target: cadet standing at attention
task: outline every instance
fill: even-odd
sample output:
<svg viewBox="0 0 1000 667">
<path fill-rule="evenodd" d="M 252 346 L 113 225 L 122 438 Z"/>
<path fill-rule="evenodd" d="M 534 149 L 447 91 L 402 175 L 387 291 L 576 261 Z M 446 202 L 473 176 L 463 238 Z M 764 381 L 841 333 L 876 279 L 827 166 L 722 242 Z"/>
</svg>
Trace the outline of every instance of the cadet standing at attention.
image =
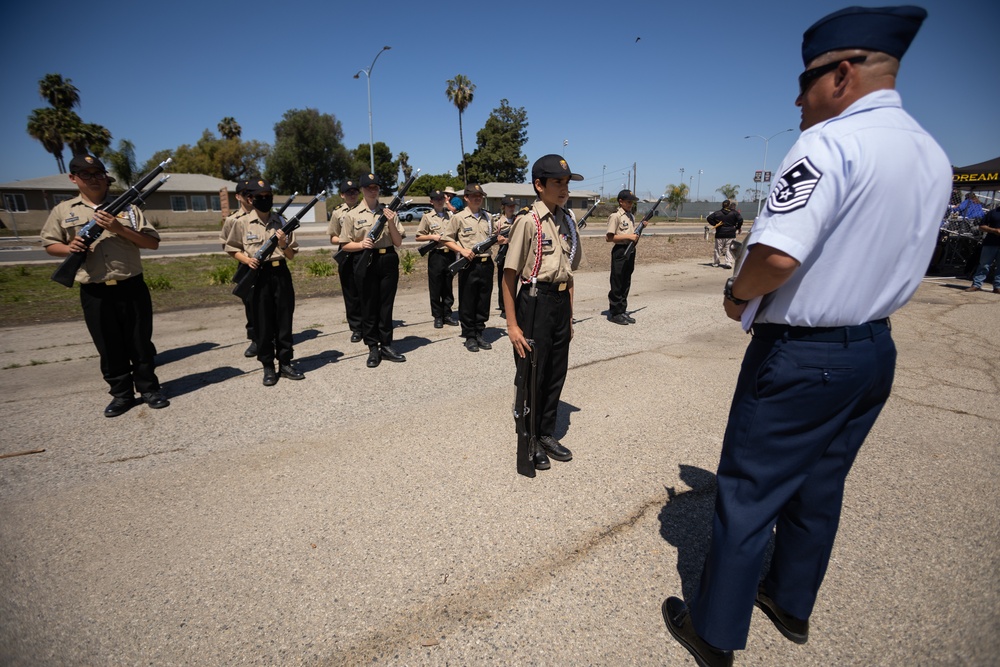
<svg viewBox="0 0 1000 667">
<path fill-rule="evenodd" d="M 77 155 L 71 159 L 69 179 L 79 190 L 79 196 L 59 203 L 54 207 L 40 233 L 45 252 L 56 257 L 66 257 L 73 252 L 87 252 L 86 257 L 75 278 L 80 284 L 80 298 L 86 325 L 100 356 L 100 367 L 113 399 L 103 412 L 106 417 L 117 417 L 143 401 L 152 409 L 166 408 L 170 402 L 162 395 L 155 369 L 155 348 L 152 342 L 152 306 L 150 294 L 142 275 L 140 248 L 156 250 L 159 245 L 159 234 L 146 220 L 139 207 L 130 206 L 116 217 L 95 208 L 109 201 L 108 194 L 111 179 L 101 161 L 89 155 Z M 88 249 L 77 235 L 80 229 L 92 219 L 105 231 Z M 140 392 L 141 400 L 136 400 L 135 391 Z"/>
<path fill-rule="evenodd" d="M 625 325 L 636 323 L 627 313 L 627 298 L 630 290 L 631 280 L 635 265 L 635 248 L 626 259 L 625 252 L 629 244 L 638 242 L 639 237 L 635 230 L 636 226 L 632 210 L 638 198 L 629 190 L 625 189 L 618 193 L 618 209 L 609 217 L 606 235 L 606 241 L 614 244 L 611 255 L 611 263 L 608 320 L 616 324 Z"/>
<path fill-rule="evenodd" d="M 362 332 L 364 341 L 370 350 L 366 365 L 370 368 L 377 367 L 383 359 L 395 362 L 406 362 L 405 356 L 393 350 L 392 312 L 399 279 L 399 260 L 396 249 L 401 245 L 404 232 L 395 212 L 379 204 L 380 185 L 378 177 L 373 174 L 366 174 L 360 178 L 363 200 L 344 216 L 340 237 L 343 251 L 359 254 L 362 250 L 371 249 L 371 264 L 366 267 L 357 266 L 360 256 L 355 257 L 355 272 L 360 271 L 364 278 L 358 285 L 362 300 L 363 309 Z M 380 236 L 373 241 L 367 236 L 381 213 L 386 215 L 387 222 Z"/>
<path fill-rule="evenodd" d="M 490 213 L 481 210 L 485 194 L 481 186 L 474 183 L 466 186 L 463 195 L 468 206 L 453 216 L 442 239 L 447 247 L 469 260 L 469 264 L 459 272 L 459 313 L 466 350 L 477 353 L 481 349 L 491 349 L 491 344 L 482 336 L 488 321 L 492 294 L 494 271 L 492 255 L 488 252 L 477 255 L 472 251 L 475 245 L 488 239 L 495 231 Z"/>
<path fill-rule="evenodd" d="M 353 261 L 355 255 L 351 254 L 346 259 L 338 268 L 338 274 L 342 292 L 348 324 L 352 333 L 350 339 L 352 343 L 360 342 L 363 338 L 362 329 L 362 317 L 363 309 L 359 287 L 356 283 Z M 332 244 L 338 246 L 342 245 L 340 237 L 343 218 L 349 211 L 357 206 L 360 196 L 358 182 L 349 178 L 339 183 L 339 192 L 345 201 L 332 211 L 327 231 Z"/>
<path fill-rule="evenodd" d="M 661 610 L 669 632 L 702 665 L 732 666 L 734 650 L 744 650 L 755 604 L 783 636 L 799 645 L 809 641 L 809 620 L 834 547 L 848 472 L 891 391 L 897 354 L 888 317 L 910 299 L 922 280 L 938 236 L 940 216 L 949 199 L 953 173 L 946 155 L 930 135 L 903 109 L 895 85 L 900 61 L 928 13 L 920 7 L 849 7 L 822 18 L 804 33 L 802 47 L 803 72 L 799 76 L 800 137 L 777 169 L 779 176 L 749 236 L 735 276 L 724 285 L 724 313 L 752 333 L 736 385 L 721 451 L 711 543 L 697 592 L 688 606 L 677 597 L 666 598 Z M 852 600 L 826 602 L 827 613 L 857 614 Z M 772 538 L 774 542 L 769 572 L 761 571 Z M 826 662 L 823 646 L 810 661 Z"/>
<path fill-rule="evenodd" d="M 501 202 L 501 213 L 497 219 L 496 224 L 501 233 L 498 237 L 498 249 L 496 257 L 498 306 L 501 318 L 506 318 L 502 291 L 503 273 L 508 246 L 508 238 L 509 228 L 513 225 L 516 209 L 516 203 L 512 196 L 505 196 Z"/>
<path fill-rule="evenodd" d="M 435 211 L 422 215 L 416 234 L 416 241 L 423 242 L 437 241 L 438 245 L 428 255 L 428 288 L 431 306 L 431 311 L 435 328 L 442 328 L 446 324 L 453 326 L 459 325 L 452 317 L 454 300 L 453 285 L 453 277 L 448 268 L 451 263 L 455 261 L 455 252 L 441 241 L 451 219 L 451 214 L 445 209 L 445 194 L 439 190 L 435 190 L 430 193 L 430 201 Z"/>
<path fill-rule="evenodd" d="M 251 292 L 252 308 L 257 347 L 257 358 L 263 366 L 263 385 L 274 386 L 280 377 L 300 381 L 305 377 L 293 364 L 293 347 L 292 332 L 295 295 L 287 260 L 293 258 L 299 249 L 293 233 L 287 236 L 283 233 L 281 217 L 272 212 L 273 194 L 270 184 L 261 178 L 250 182 L 244 193 L 252 202 L 253 211 L 236 220 L 227 239 L 225 250 L 237 260 L 259 271 Z M 277 235 L 277 248 L 268 260 L 261 262 L 253 256 L 273 234 Z M 276 357 L 279 365 L 277 374 L 274 365 Z"/>
<path fill-rule="evenodd" d="M 249 180 L 242 180 L 236 185 L 235 196 L 240 208 L 224 220 L 220 236 L 220 240 L 224 249 L 229 234 L 236 220 L 249 213 L 253 208 L 248 198 L 243 195 L 249 183 Z M 244 307 L 246 324 L 245 325 L 247 338 L 250 342 L 244 353 L 245 358 L 257 357 L 257 348 L 253 326 L 252 309 L 252 301 L 249 295 L 242 299 Z"/>
<path fill-rule="evenodd" d="M 522 374 L 530 372 L 525 363 L 518 363 L 518 358 L 524 359 L 529 350 L 528 339 L 533 340 L 538 380 L 534 390 L 538 400 L 534 413 L 527 416 L 534 421 L 534 432 L 542 449 L 535 454 L 534 466 L 541 471 L 550 468 L 549 456 L 559 461 L 570 461 L 573 454 L 554 437 L 558 405 L 568 368 L 569 345 L 573 335 L 573 274 L 582 260 L 582 248 L 575 222 L 565 208 L 569 195 L 569 181 L 583 180 L 583 176 L 572 173 L 566 161 L 559 155 L 550 154 L 538 159 L 532 166 L 532 182 L 539 199 L 525 213 L 518 216 L 510 232 L 503 284 L 503 293 L 509 338 L 513 346 L 517 368 L 515 382 L 519 392 L 524 385 Z"/>
</svg>

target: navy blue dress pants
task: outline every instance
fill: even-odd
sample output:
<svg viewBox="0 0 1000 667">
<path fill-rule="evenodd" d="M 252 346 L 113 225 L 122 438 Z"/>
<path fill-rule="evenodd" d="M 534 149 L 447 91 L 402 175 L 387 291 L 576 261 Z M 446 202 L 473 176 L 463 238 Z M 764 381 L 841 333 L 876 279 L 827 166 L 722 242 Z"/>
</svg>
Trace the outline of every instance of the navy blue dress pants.
<svg viewBox="0 0 1000 667">
<path fill-rule="evenodd" d="M 764 582 L 770 597 L 791 616 L 808 620 L 827 568 L 839 522 L 845 480 L 859 450 L 890 393 L 897 352 L 885 321 L 831 331 L 845 331 L 843 340 L 823 342 L 787 333 L 774 337 L 755 334 L 745 354 L 730 413 L 717 474 L 718 485 L 711 544 L 696 597 L 690 606 L 695 630 L 705 641 L 722 650 L 744 649 L 766 548 L 774 533 L 775 545 L 770 570 Z M 851 341 L 861 331 L 867 337 Z"/>
</svg>

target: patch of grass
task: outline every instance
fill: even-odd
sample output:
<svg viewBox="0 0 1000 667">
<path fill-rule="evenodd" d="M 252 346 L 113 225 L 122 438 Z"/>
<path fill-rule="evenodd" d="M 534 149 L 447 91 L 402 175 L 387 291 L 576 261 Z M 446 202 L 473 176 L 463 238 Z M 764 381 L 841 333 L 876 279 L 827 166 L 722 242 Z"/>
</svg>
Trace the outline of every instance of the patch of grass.
<svg viewBox="0 0 1000 667">
<path fill-rule="evenodd" d="M 408 275 L 413 272 L 417 261 L 418 255 L 406 249 L 400 257 L 400 265 L 404 275 Z"/>
<path fill-rule="evenodd" d="M 151 291 L 161 291 L 174 289 L 169 277 L 162 275 L 151 276 L 145 277 L 145 282 Z"/>
<path fill-rule="evenodd" d="M 2 370 L 13 369 L 20 368 L 21 364 L 17 363 L 13 363 L 8 365 L 4 366 Z"/>
<path fill-rule="evenodd" d="M 208 269 L 209 285 L 228 285 L 232 280 L 237 268 L 237 263 L 230 262 L 213 268 Z"/>
<path fill-rule="evenodd" d="M 305 268 L 308 275 L 315 277 L 327 277 L 333 275 L 336 271 L 335 266 L 332 262 L 317 258 L 309 261 L 305 264 Z"/>
</svg>

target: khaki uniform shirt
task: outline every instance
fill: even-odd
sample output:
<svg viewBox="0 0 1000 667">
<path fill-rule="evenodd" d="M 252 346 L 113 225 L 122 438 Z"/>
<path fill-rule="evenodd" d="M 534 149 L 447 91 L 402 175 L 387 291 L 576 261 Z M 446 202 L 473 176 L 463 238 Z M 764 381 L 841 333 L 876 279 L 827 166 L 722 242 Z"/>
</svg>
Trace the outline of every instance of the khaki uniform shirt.
<svg viewBox="0 0 1000 667">
<path fill-rule="evenodd" d="M 495 229 L 491 215 L 487 211 L 480 210 L 478 217 L 466 208 L 451 217 L 441 241 L 451 241 L 456 243 L 464 249 L 472 249 L 476 244 L 486 240 L 494 233 Z M 489 251 L 478 256 L 490 256 Z"/>
<path fill-rule="evenodd" d="M 537 276 L 537 281 L 557 283 L 566 282 L 572 284 L 574 271 L 579 267 L 583 253 L 575 223 L 569 218 L 564 209 L 556 207 L 554 215 L 543 202 L 538 199 L 528 212 L 517 217 L 509 236 L 510 240 L 504 269 L 514 269 L 521 279 L 529 281 L 535 264 L 538 239 L 535 215 L 540 220 L 542 234 L 541 243 L 542 257 Z"/>
<path fill-rule="evenodd" d="M 622 207 L 618 207 L 616 212 L 609 216 L 607 229 L 606 233 L 616 235 L 631 234 L 635 233 L 636 226 L 634 216 L 631 212 L 626 212 Z M 617 244 L 628 244 L 630 241 L 618 241 Z"/>
<path fill-rule="evenodd" d="M 453 216 L 446 208 L 439 214 L 435 211 L 424 213 L 420 221 L 416 234 L 423 235 L 445 234 Z M 443 242 L 439 242 L 437 248 L 445 248 Z"/>
<path fill-rule="evenodd" d="M 241 252 L 252 257 L 270 238 L 276 231 L 282 228 L 283 224 L 282 218 L 273 212 L 268 214 L 266 223 L 260 219 L 261 213 L 255 209 L 236 219 L 226 240 L 224 248 L 226 252 Z M 287 236 L 287 243 L 294 253 L 298 252 L 298 243 L 293 232 Z M 284 259 L 280 248 L 276 248 L 270 257 L 274 259 Z"/>
<path fill-rule="evenodd" d="M 220 242 L 225 246 L 229 235 L 236 221 L 249 213 L 241 208 L 237 212 L 231 215 L 224 220 L 220 236 Z"/>
<path fill-rule="evenodd" d="M 344 215 L 352 209 L 345 201 L 337 207 L 333 211 L 328 225 L 327 232 L 327 237 L 340 237 L 342 224 Z"/>
<path fill-rule="evenodd" d="M 339 236 L 341 243 L 356 242 L 362 242 L 373 226 L 380 215 L 369 209 L 363 198 L 358 205 L 343 216 L 341 220 L 341 228 Z M 382 234 L 374 241 L 374 248 L 386 248 L 393 247 L 393 243 L 387 229 L 383 228 Z M 397 216 L 395 224 L 401 238 L 405 238 L 404 229 Z"/>
<path fill-rule="evenodd" d="M 106 282 L 110 280 L 122 280 L 136 276 L 142 273 L 139 247 L 128 240 L 105 230 L 90 247 L 83 263 L 75 278 L 81 284 Z M 59 243 L 69 244 L 83 226 L 92 220 L 95 209 L 78 196 L 58 204 L 51 212 L 40 233 L 43 247 Z M 130 206 L 117 216 L 120 223 L 142 233 L 159 240 L 159 234 L 147 221 L 139 207 Z"/>
</svg>

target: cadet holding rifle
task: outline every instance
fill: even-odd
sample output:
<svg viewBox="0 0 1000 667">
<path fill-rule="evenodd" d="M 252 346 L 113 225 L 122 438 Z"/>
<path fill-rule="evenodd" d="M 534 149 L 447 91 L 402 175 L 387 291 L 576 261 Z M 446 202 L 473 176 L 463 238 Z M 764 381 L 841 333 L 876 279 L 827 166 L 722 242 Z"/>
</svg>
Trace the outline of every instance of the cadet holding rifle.
<svg viewBox="0 0 1000 667">
<path fill-rule="evenodd" d="M 225 250 L 233 257 L 257 273 L 249 296 L 257 347 L 257 358 L 263 366 L 263 385 L 268 386 L 276 385 L 279 376 L 293 380 L 301 380 L 305 377 L 293 364 L 292 330 L 295 296 L 287 260 L 293 258 L 298 250 L 298 244 L 294 239 L 294 233 L 286 235 L 282 230 L 282 218 L 272 212 L 273 196 L 270 184 L 262 179 L 250 181 L 243 193 L 252 202 L 252 210 L 235 221 L 226 241 Z M 253 256 L 273 235 L 277 237 L 277 249 L 265 262 Z M 274 365 L 276 357 L 279 365 L 277 374 Z"/>
<path fill-rule="evenodd" d="M 615 244 L 612 250 L 611 261 L 608 321 L 625 326 L 636 322 L 630 317 L 627 311 L 627 300 L 635 265 L 635 252 L 625 254 L 629 244 L 635 244 L 639 239 L 632 210 L 638 198 L 628 188 L 617 193 L 618 209 L 609 217 L 606 234 L 607 242 Z"/>
<path fill-rule="evenodd" d="M 360 179 L 363 201 L 343 217 L 340 238 L 342 252 L 357 254 L 354 260 L 356 265 L 366 260 L 364 250 L 369 251 L 370 263 L 367 267 L 355 266 L 361 280 L 358 286 L 362 297 L 363 310 L 362 331 L 364 342 L 369 348 L 369 354 L 366 364 L 369 368 L 377 367 L 383 359 L 395 362 L 405 362 L 405 356 L 393 350 L 392 315 L 399 277 L 399 260 L 396 250 L 402 243 L 404 231 L 393 209 L 379 205 L 380 183 L 378 177 L 373 174 L 365 174 Z M 369 233 L 381 215 L 385 215 L 386 223 L 377 238 L 371 239 Z"/>
<path fill-rule="evenodd" d="M 569 197 L 569 181 L 584 180 L 580 175 L 572 173 L 566 161 L 559 155 L 545 155 L 532 165 L 532 181 L 539 198 L 525 213 L 518 216 L 510 232 L 503 284 L 503 292 L 509 337 L 514 349 L 516 368 L 515 385 L 519 388 L 514 407 L 523 409 L 526 374 L 533 370 L 527 356 L 532 347 L 537 378 L 533 392 L 536 408 L 527 417 L 532 421 L 527 429 L 515 422 L 518 433 L 518 473 L 533 477 L 535 469 L 544 470 L 551 467 L 549 456 L 560 461 L 570 461 L 573 454 L 554 437 L 558 404 L 567 373 L 569 346 L 573 333 L 573 271 L 577 269 L 582 259 L 582 249 L 575 223 L 565 207 Z M 537 440 L 526 438 L 525 433 L 539 434 Z M 533 442 L 540 446 L 535 452 Z"/>
<path fill-rule="evenodd" d="M 500 203 L 502 211 L 496 223 L 501 232 L 497 241 L 499 248 L 496 256 L 498 305 L 501 319 L 506 317 L 503 300 L 502 287 L 503 273 L 508 246 L 508 240 L 507 233 L 514 222 L 516 209 L 516 201 L 510 196 L 505 196 Z"/>
<path fill-rule="evenodd" d="M 466 350 L 477 353 L 481 349 L 491 349 L 491 345 L 483 336 L 490 309 L 494 272 L 492 256 L 488 250 L 478 255 L 473 247 L 491 238 L 494 234 L 494 227 L 490 213 L 481 210 L 485 194 L 480 184 L 468 184 L 463 195 L 468 206 L 453 216 L 442 239 L 446 246 L 460 255 L 470 264 L 459 272 L 459 313 Z"/>
<path fill-rule="evenodd" d="M 68 257 L 72 253 L 84 253 L 82 263 L 74 278 L 81 284 L 80 297 L 86 325 L 100 356 L 100 367 L 113 399 L 103 412 L 106 417 L 117 417 L 143 401 L 153 409 L 165 408 L 170 404 L 161 392 L 155 369 L 155 348 L 152 342 L 152 305 L 149 291 L 143 279 L 139 248 L 156 249 L 159 245 L 159 234 L 146 220 L 138 207 L 129 206 L 115 216 L 96 207 L 107 204 L 110 179 L 101 160 L 88 155 L 78 155 L 71 160 L 69 178 L 79 190 L 79 196 L 59 203 L 52 211 L 41 231 L 41 239 L 47 253 L 57 257 Z M 103 230 L 89 248 L 77 232 L 92 220 Z M 135 398 L 135 390 L 141 394 L 141 400 Z"/>
<path fill-rule="evenodd" d="M 356 282 L 353 262 L 354 254 L 346 256 L 345 260 L 338 267 L 338 274 L 346 313 L 346 317 L 351 333 L 351 343 L 359 342 L 363 339 L 362 328 L 362 319 L 363 309 L 359 287 Z M 335 208 L 332 212 L 327 231 L 332 244 L 339 246 L 343 243 L 340 239 L 343 218 L 351 210 L 357 206 L 360 196 L 358 181 L 350 178 L 341 182 L 339 186 L 339 192 L 344 200 L 342 204 Z"/>
<path fill-rule="evenodd" d="M 446 324 L 456 327 L 459 323 L 452 318 L 454 300 L 453 287 L 453 276 L 447 267 L 455 260 L 455 252 L 441 241 L 452 217 L 445 207 L 445 194 L 439 190 L 435 190 L 430 193 L 430 201 L 435 211 L 422 215 L 416 234 L 416 241 L 427 242 L 427 251 L 422 247 L 421 252 L 428 255 L 428 287 L 431 305 L 431 311 L 435 328 L 442 328 Z"/>
<path fill-rule="evenodd" d="M 249 183 L 249 180 L 242 180 L 237 185 L 235 191 L 235 197 L 239 205 L 239 209 L 223 221 L 220 237 L 224 249 L 229 235 L 237 220 L 246 215 L 252 211 L 252 201 L 243 194 Z M 244 306 L 246 336 L 250 342 L 243 355 L 249 359 L 257 356 L 257 346 L 253 327 L 252 304 L 251 300 L 248 296 L 241 299 Z"/>
</svg>

